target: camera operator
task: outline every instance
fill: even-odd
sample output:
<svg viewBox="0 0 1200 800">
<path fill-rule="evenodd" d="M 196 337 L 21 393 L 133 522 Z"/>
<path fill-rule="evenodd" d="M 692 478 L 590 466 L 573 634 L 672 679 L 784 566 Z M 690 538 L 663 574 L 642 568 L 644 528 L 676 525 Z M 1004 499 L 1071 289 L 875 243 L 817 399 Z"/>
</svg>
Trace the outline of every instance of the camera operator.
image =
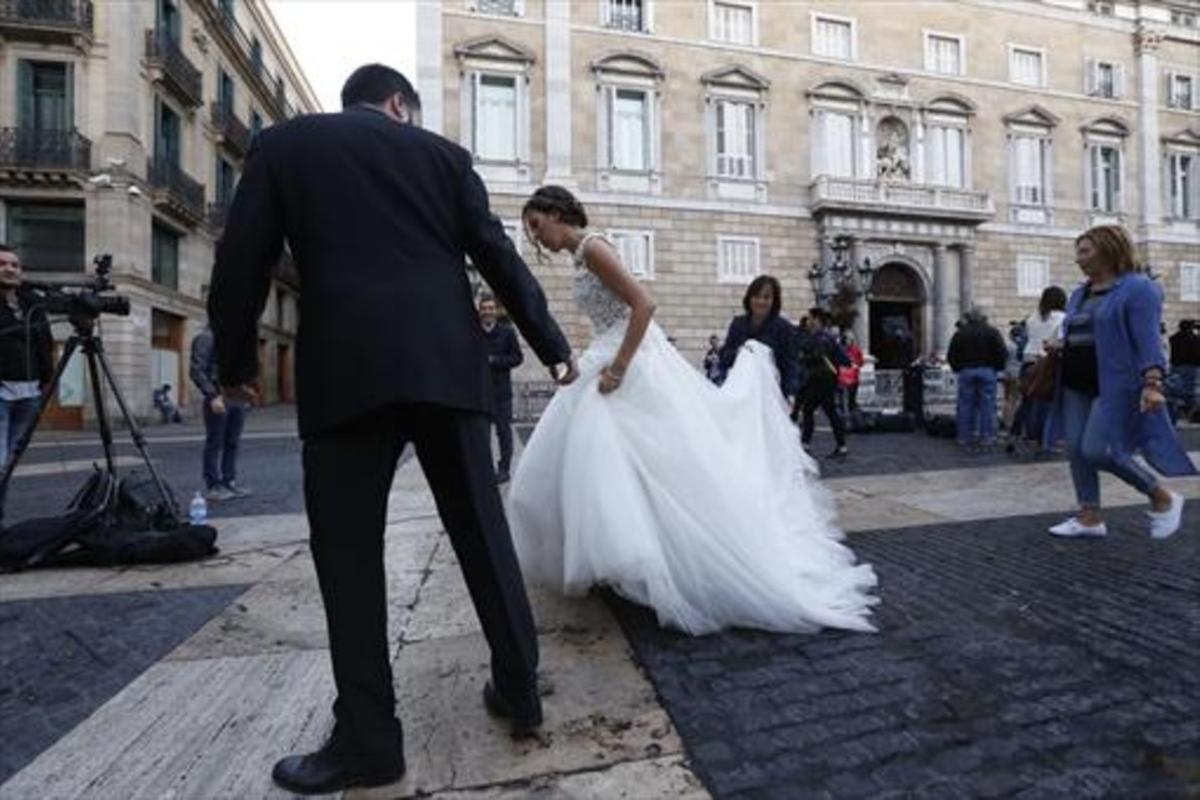
<svg viewBox="0 0 1200 800">
<path fill-rule="evenodd" d="M 45 311 L 38 306 L 34 293 L 22 287 L 23 271 L 18 254 L 7 245 L 0 244 L 0 382 L 0 470 L 5 465 L 25 432 L 36 423 L 42 393 L 53 378 L 53 354 L 51 333 Z M 3 516 L 5 487 L 0 487 L 0 520 Z"/>
</svg>

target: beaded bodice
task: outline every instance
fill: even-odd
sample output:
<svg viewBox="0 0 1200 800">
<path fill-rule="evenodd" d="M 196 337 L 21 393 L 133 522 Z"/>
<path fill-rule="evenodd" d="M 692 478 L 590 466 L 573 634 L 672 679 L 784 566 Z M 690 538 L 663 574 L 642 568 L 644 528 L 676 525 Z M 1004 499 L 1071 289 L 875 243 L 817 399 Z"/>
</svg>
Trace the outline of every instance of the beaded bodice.
<svg viewBox="0 0 1200 800">
<path fill-rule="evenodd" d="M 606 286 L 596 274 L 585 265 L 583 252 L 585 245 L 590 239 L 603 236 L 597 233 L 588 233 L 580 243 L 573 256 L 574 273 L 573 282 L 573 294 L 576 305 L 588 318 L 597 334 L 605 331 L 626 318 L 629 309 L 626 303 Z"/>
</svg>

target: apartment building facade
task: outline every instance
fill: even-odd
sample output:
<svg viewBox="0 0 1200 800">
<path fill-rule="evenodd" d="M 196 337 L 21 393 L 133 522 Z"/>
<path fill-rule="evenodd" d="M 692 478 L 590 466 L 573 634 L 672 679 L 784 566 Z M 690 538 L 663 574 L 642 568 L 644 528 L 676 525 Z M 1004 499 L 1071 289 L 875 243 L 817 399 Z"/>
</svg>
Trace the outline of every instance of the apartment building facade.
<svg viewBox="0 0 1200 800">
<path fill-rule="evenodd" d="M 999 323 L 1028 315 L 1045 285 L 1075 286 L 1074 237 L 1093 223 L 1119 222 L 1129 227 L 1165 291 L 1167 321 L 1200 314 L 1200 35 L 1197 2 L 1088 2 L 1084 0 L 862 0 L 854 3 L 750 0 L 419 0 L 417 80 L 427 125 L 469 148 L 492 193 L 494 207 L 536 269 L 578 343 L 587 329 L 570 308 L 570 265 L 565 259 L 541 260 L 519 234 L 519 209 L 539 183 L 562 183 L 580 194 L 599 229 L 609 231 L 631 269 L 649 284 L 659 303 L 659 319 L 686 354 L 697 361 L 710 334 L 723 332 L 752 276 L 771 273 L 783 282 L 785 313 L 797 318 L 821 294 L 830 294 L 836 268 L 856 272 L 870 290 L 858 300 L 857 333 L 886 367 L 921 353 L 944 352 L 959 313 L 975 303 Z"/>
<path fill-rule="evenodd" d="M 198 396 L 187 378 L 187 353 L 191 338 L 204 326 L 204 305 L 215 246 L 252 137 L 260 128 L 318 108 L 315 95 L 262 0 L 147 0 L 143 2 L 93 2 L 89 0 L 0 0 L 0 238 L 19 252 L 30 280 L 81 280 L 96 254 L 111 253 L 117 287 L 132 300 L 130 317 L 102 317 L 100 328 L 122 392 L 138 416 L 152 416 L 152 389 L 168 382 L 175 398 L 194 414 L 199 412 Z M 268 401 L 290 400 L 298 286 L 295 270 L 285 259 L 277 271 L 259 339 Z M 51 409 L 50 424 L 62 427 L 85 425 L 93 412 L 81 363 L 70 364 Z M 54 329 L 61 346 L 70 328 L 59 323 Z"/>
</svg>

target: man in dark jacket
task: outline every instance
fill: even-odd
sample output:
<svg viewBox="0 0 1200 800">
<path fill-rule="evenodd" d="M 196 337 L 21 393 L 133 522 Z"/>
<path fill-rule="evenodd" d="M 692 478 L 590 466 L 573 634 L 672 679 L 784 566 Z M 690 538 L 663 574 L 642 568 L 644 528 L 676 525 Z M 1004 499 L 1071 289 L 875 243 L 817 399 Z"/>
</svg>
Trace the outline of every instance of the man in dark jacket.
<svg viewBox="0 0 1200 800">
<path fill-rule="evenodd" d="M 499 322 L 497 306 L 493 297 L 484 295 L 479 304 L 480 320 L 487 342 L 495 406 L 493 421 L 496 429 L 500 452 L 497 470 L 497 483 L 509 482 L 513 447 L 512 421 L 513 409 L 513 397 L 511 372 L 523 362 L 523 356 L 516 333 L 510 325 Z"/>
<path fill-rule="evenodd" d="M 804 329 L 797 331 L 798 349 L 805 380 L 803 388 L 797 395 L 792 418 L 802 414 L 802 442 L 806 448 L 810 445 L 815 429 L 815 412 L 819 407 L 828 418 L 835 438 L 835 449 L 830 453 L 829 458 L 845 458 L 848 454 L 844 422 L 838 410 L 836 401 L 838 368 L 851 365 L 850 360 L 828 327 L 831 320 L 829 313 L 821 308 L 812 308 L 807 316 Z"/>
<path fill-rule="evenodd" d="M 36 296 L 22 288 L 23 270 L 17 253 L 6 245 L 0 244 L 0 472 L 14 454 L 20 441 L 36 422 L 43 394 L 53 378 L 53 350 L 52 337 L 46 315 L 37 305 Z M 3 515 L 4 487 L 0 487 L 0 519 Z"/>
<path fill-rule="evenodd" d="M 202 464 L 206 489 L 205 496 L 208 501 L 223 501 L 246 496 L 251 493 L 237 483 L 237 459 L 241 437 L 250 405 L 242 400 L 227 400 L 221 390 L 213 331 L 207 327 L 192 340 L 188 375 L 203 397 L 203 416 L 206 434 Z"/>
<path fill-rule="evenodd" d="M 957 440 L 961 446 L 970 448 L 979 445 L 985 448 L 992 448 L 996 442 L 997 419 L 997 375 L 1004 370 L 1007 357 L 1007 348 L 999 331 L 988 323 L 987 318 L 979 309 L 972 309 L 965 316 L 949 344 L 947 359 L 957 378 Z"/>
<path fill-rule="evenodd" d="M 302 288 L 297 350 L 297 397 L 311 547 L 326 612 L 336 693 L 334 733 L 321 751 L 280 760 L 273 773 L 276 783 L 295 792 L 320 793 L 393 782 L 405 772 L 400 722 L 397 718 L 388 644 L 383 541 L 389 491 L 402 448 L 413 443 L 466 580 L 493 658 L 483 700 L 493 714 L 509 717 L 513 735 L 530 735 L 543 720 L 536 679 L 537 635 L 492 467 L 489 438 L 493 403 L 488 353 L 465 266 L 468 257 L 491 287 L 534 351 L 561 384 L 577 378 L 568 343 L 549 313 L 544 295 L 493 213 L 469 151 L 414 125 L 420 102 L 405 76 L 379 64 L 357 69 L 342 89 L 343 112 L 300 117 L 261 131 L 251 146 L 217 253 L 208 306 L 225 395 L 254 396 L 257 377 L 257 325 L 285 239 L 296 262 Z"/>
</svg>

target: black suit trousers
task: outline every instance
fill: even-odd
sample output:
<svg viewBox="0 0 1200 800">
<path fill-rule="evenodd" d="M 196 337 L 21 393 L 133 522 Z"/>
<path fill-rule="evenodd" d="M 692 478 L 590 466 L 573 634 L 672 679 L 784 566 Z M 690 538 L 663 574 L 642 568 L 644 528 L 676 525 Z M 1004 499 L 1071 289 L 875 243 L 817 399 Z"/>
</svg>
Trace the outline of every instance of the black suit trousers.
<svg viewBox="0 0 1200 800">
<path fill-rule="evenodd" d="M 411 442 L 434 495 L 439 514 L 452 543 L 491 651 L 493 680 L 501 693 L 512 698 L 526 698 L 535 688 L 538 653 L 535 627 L 491 464 L 489 415 L 424 404 L 398 404 L 362 415 L 351 422 L 306 438 L 303 453 L 305 497 L 311 532 L 311 547 L 326 613 L 337 696 L 334 710 L 339 730 L 348 733 L 361 752 L 392 754 L 399 733 L 387 637 L 386 581 L 383 556 L 388 494 L 402 449 Z"/>
</svg>

